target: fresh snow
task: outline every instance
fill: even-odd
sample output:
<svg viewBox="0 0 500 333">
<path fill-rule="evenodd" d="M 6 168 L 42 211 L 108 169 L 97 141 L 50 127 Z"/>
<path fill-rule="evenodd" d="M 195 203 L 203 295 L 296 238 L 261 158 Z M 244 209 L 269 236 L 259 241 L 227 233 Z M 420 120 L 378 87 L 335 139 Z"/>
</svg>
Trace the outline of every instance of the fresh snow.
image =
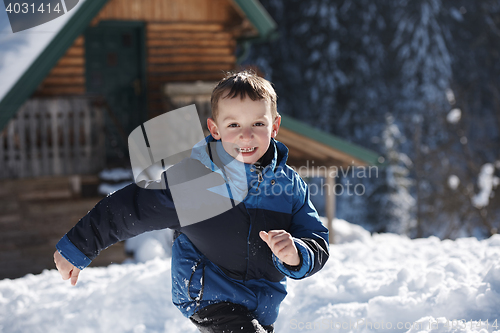
<svg viewBox="0 0 500 333">
<path fill-rule="evenodd" d="M 450 104 L 450 105 L 454 105 L 456 102 L 455 96 L 453 90 L 452 91 L 449 87 L 445 92 L 446 96 L 447 99 Z M 459 111 L 461 112 L 460 109 Z"/>
<path fill-rule="evenodd" d="M 170 257 L 172 252 L 171 250 L 172 246 L 173 232 L 171 229 L 164 229 L 162 230 L 146 232 L 137 236 L 128 239 L 125 243 L 125 250 L 129 253 L 133 253 L 135 262 L 146 262 L 157 257 L 165 259 Z"/>
<path fill-rule="evenodd" d="M 336 244 L 330 247 L 331 256 L 323 270 L 311 277 L 300 281 L 288 280 L 289 295 L 282 304 L 276 327 L 276 332 L 340 332 L 431 332 L 435 333 L 454 332 L 500 332 L 494 325 L 500 325 L 500 234 L 481 241 L 474 238 L 441 241 L 435 237 L 414 240 L 394 234 L 370 234 L 360 227 L 341 220 L 334 220 Z M 68 281 L 63 281 L 56 270 L 47 270 L 38 275 L 30 275 L 14 280 L 5 279 L 0 281 L 0 332 L 187 332 L 197 332 L 188 319 L 184 318 L 171 302 L 170 259 L 155 258 L 145 263 L 114 265 L 104 268 L 87 268 L 81 272 L 77 287 L 71 287 Z"/>
<path fill-rule="evenodd" d="M 448 185 L 451 189 L 456 190 L 460 184 L 460 180 L 458 176 L 454 175 L 450 175 L 448 178 Z"/>
<path fill-rule="evenodd" d="M 108 195 L 113 193 L 118 190 L 123 188 L 133 182 L 133 174 L 131 169 L 121 168 L 115 168 L 113 169 L 105 169 L 99 173 L 99 177 L 103 182 L 100 183 L 98 187 L 98 193 L 102 195 Z"/>
<path fill-rule="evenodd" d="M 453 108 L 447 115 L 447 121 L 452 124 L 456 124 L 460 121 L 462 114 L 461 110 L 458 108 Z"/>
<path fill-rule="evenodd" d="M 497 187 L 500 183 L 500 178 L 494 176 L 495 168 L 494 164 L 489 163 L 485 163 L 481 168 L 480 173 L 478 177 L 478 186 L 480 190 L 478 194 L 477 194 L 472 197 L 472 204 L 477 208 L 483 208 L 489 204 L 489 199 L 492 194 L 493 189 Z"/>
<path fill-rule="evenodd" d="M 133 173 L 131 169 L 127 168 L 114 168 L 112 169 L 108 169 L 102 170 L 99 174 L 99 178 L 105 181 L 114 181 L 114 182 L 126 180 L 133 180 Z"/>
</svg>

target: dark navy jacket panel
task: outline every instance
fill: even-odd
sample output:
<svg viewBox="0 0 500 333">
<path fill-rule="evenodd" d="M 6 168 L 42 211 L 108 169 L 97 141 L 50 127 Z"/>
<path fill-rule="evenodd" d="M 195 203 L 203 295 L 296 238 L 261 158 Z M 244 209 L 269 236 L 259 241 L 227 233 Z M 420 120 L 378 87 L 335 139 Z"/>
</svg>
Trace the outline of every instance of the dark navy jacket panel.
<svg viewBox="0 0 500 333">
<path fill-rule="evenodd" d="M 243 202 L 234 208 L 217 216 L 201 222 L 180 228 L 180 231 L 187 236 L 194 246 L 212 262 L 218 266 L 229 276 L 238 279 L 244 279 L 247 265 L 247 236 L 250 225 L 250 220 Z"/>
</svg>

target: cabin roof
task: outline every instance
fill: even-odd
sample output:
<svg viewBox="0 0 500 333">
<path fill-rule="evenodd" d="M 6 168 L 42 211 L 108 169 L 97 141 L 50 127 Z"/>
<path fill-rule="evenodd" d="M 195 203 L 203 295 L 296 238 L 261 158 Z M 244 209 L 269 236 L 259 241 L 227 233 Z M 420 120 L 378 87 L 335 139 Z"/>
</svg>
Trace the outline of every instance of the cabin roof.
<svg viewBox="0 0 500 333">
<path fill-rule="evenodd" d="M 304 164 L 304 160 L 314 158 L 316 165 L 327 165 L 356 166 L 379 165 L 383 162 L 378 154 L 372 151 L 328 133 L 285 115 L 281 115 L 282 119 L 279 133 L 277 139 L 283 142 L 290 148 L 294 150 L 298 156 L 304 156 L 301 160 L 293 161 Z"/>
<path fill-rule="evenodd" d="M 277 37 L 277 25 L 276 23 L 262 5 L 261 3 L 256 0 L 234 0 L 234 1 L 247 17 L 252 24 L 257 30 L 259 34 L 257 37 L 247 39 L 250 41 L 254 41 L 271 40 Z"/>
</svg>

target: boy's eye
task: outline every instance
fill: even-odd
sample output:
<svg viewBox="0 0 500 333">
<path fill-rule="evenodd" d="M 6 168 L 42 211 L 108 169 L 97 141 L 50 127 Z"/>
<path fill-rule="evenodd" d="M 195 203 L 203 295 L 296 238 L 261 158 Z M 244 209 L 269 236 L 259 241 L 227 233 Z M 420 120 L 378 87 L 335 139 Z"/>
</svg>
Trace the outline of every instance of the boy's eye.
<svg viewBox="0 0 500 333">
<path fill-rule="evenodd" d="M 255 126 L 265 126 L 265 124 L 261 122 L 257 122 L 259 123 L 255 123 Z"/>
<path fill-rule="evenodd" d="M 238 127 L 238 124 L 229 124 L 228 127 Z"/>
</svg>

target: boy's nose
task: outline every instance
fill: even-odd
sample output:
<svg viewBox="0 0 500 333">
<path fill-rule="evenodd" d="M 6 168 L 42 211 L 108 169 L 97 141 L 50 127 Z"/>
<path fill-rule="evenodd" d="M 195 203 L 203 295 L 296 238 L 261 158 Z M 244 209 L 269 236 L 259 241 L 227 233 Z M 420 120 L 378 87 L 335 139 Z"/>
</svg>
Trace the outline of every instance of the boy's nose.
<svg viewBox="0 0 500 333">
<path fill-rule="evenodd" d="M 243 139 L 251 139 L 253 136 L 253 131 L 251 129 L 247 128 L 243 128 L 240 133 L 240 138 Z"/>
</svg>

